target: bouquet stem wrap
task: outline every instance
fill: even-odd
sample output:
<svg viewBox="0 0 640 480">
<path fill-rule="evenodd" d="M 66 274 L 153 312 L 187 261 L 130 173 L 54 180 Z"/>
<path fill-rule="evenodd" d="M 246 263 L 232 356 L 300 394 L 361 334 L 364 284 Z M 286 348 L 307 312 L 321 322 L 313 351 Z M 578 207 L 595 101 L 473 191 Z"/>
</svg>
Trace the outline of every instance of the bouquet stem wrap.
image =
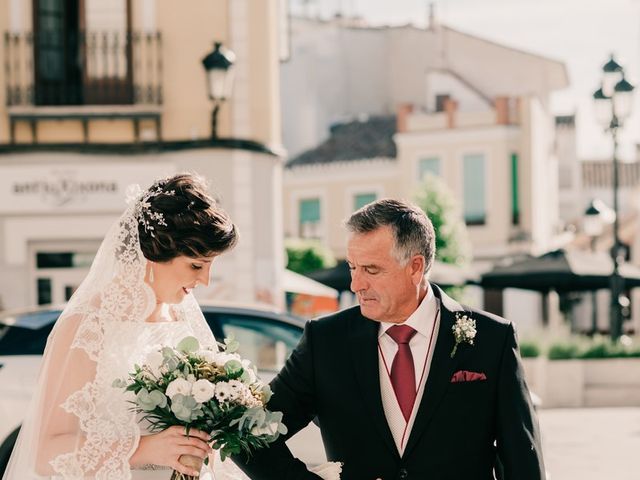
<svg viewBox="0 0 640 480">
<path fill-rule="evenodd" d="M 178 460 L 183 465 L 193 468 L 199 472 L 202 468 L 203 460 L 198 457 L 186 454 L 180 456 Z M 186 475 L 174 470 L 170 479 L 171 480 L 195 480 L 199 477 L 195 476 Z"/>
</svg>

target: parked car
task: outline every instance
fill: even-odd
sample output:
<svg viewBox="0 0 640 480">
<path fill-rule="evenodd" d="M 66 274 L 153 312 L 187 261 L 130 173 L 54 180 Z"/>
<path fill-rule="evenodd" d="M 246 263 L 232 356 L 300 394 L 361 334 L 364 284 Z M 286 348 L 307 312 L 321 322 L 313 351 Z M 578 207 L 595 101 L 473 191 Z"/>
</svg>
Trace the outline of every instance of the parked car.
<svg viewBox="0 0 640 480">
<path fill-rule="evenodd" d="M 31 309 L 0 313 L 0 478 L 5 470 L 19 430 L 27 404 L 35 387 L 42 356 L 48 335 L 62 311 L 62 307 L 42 307 Z M 282 312 L 254 307 L 204 303 L 202 309 L 208 323 L 216 337 L 220 339 L 233 335 L 241 345 L 240 353 L 258 366 L 261 378 L 265 381 L 270 381 L 283 365 L 302 335 L 305 320 Z M 294 454 L 309 464 L 319 464 L 326 460 L 319 429 L 312 424 L 287 442 Z"/>
</svg>

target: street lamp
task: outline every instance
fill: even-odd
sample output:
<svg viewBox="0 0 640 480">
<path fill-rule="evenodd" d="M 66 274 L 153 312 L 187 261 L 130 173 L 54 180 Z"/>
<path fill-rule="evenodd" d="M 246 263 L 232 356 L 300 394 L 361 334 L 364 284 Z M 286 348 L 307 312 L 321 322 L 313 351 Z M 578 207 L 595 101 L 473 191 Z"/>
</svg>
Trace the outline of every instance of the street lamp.
<svg viewBox="0 0 640 480">
<path fill-rule="evenodd" d="M 600 199 L 593 199 L 590 203 L 583 216 L 582 223 L 582 230 L 590 239 L 590 248 L 592 253 L 596 253 L 596 243 L 598 238 L 603 232 L 605 223 L 613 223 L 613 213 Z M 597 301 L 596 290 L 591 291 L 591 335 L 595 335 L 598 331 L 597 320 Z"/>
<path fill-rule="evenodd" d="M 619 162 L 617 157 L 618 141 L 618 129 L 622 127 L 631 112 L 632 106 L 632 92 L 634 88 L 624 77 L 623 67 L 617 63 L 611 54 L 610 60 L 602 67 L 603 72 L 602 85 L 593 95 L 597 121 L 601 123 L 606 131 L 611 133 L 613 144 L 613 167 L 612 171 L 613 203 L 613 211 L 615 215 L 613 225 L 613 236 L 614 242 L 611 251 L 611 255 L 613 262 L 613 270 L 610 281 L 611 297 L 610 318 L 612 339 L 617 340 L 622 333 L 622 311 L 620 299 L 623 288 L 623 279 L 618 272 L 623 253 L 619 236 L 619 211 L 618 200 L 619 178 Z"/>
<path fill-rule="evenodd" d="M 233 82 L 233 65 L 235 61 L 235 54 L 223 46 L 221 42 L 214 42 L 214 50 L 204 57 L 202 61 L 206 73 L 209 98 L 213 101 L 214 105 L 211 122 L 211 138 L 217 138 L 217 117 L 220 105 L 230 97 Z"/>
</svg>

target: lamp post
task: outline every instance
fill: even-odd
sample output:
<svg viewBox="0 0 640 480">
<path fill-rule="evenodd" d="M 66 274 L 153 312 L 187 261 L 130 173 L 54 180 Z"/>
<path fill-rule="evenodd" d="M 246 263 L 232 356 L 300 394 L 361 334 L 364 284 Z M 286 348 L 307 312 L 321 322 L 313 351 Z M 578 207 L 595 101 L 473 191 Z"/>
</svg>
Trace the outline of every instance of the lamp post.
<svg viewBox="0 0 640 480">
<path fill-rule="evenodd" d="M 602 233 L 604 229 L 604 224 L 613 222 L 612 213 L 601 200 L 593 199 L 590 203 L 583 216 L 582 225 L 583 232 L 590 238 L 590 248 L 592 253 L 596 253 L 596 245 L 597 239 Z M 591 291 L 591 327 L 590 334 L 595 335 L 598 330 L 597 319 L 598 315 L 596 290 Z M 609 216 L 611 221 L 607 221 Z"/>
<path fill-rule="evenodd" d="M 202 61 L 205 71 L 207 79 L 208 94 L 214 105 L 211 121 L 211 138 L 214 139 L 218 137 L 217 132 L 217 117 L 221 104 L 229 98 L 233 83 L 233 67 L 235 60 L 235 54 L 223 46 L 221 42 L 214 42 L 214 50 L 204 57 Z"/>
<path fill-rule="evenodd" d="M 613 246 L 611 250 L 611 255 L 613 262 L 613 270 L 610 280 L 611 299 L 610 314 L 610 326 L 612 339 L 616 341 L 622 333 L 622 312 L 620 297 L 623 290 L 623 279 L 619 274 L 622 252 L 619 234 L 619 206 L 618 201 L 619 179 L 619 162 L 617 157 L 618 143 L 618 130 L 631 113 L 633 86 L 625 79 L 623 67 L 617 63 L 612 56 L 602 68 L 603 72 L 602 85 L 593 95 L 597 120 L 601 123 L 607 132 L 611 133 L 613 144 L 612 172 L 613 204 L 613 210 L 615 215 L 613 225 Z"/>
</svg>

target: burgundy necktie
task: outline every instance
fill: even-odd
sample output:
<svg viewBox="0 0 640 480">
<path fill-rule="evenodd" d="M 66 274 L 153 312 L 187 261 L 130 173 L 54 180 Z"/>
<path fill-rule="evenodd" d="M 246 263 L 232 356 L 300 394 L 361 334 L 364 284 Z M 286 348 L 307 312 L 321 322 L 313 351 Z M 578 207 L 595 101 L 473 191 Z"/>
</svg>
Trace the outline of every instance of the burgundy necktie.
<svg viewBox="0 0 640 480">
<path fill-rule="evenodd" d="M 409 421 L 417 393 L 415 383 L 415 371 L 412 353 L 409 345 L 409 341 L 417 332 L 412 327 L 405 325 L 397 325 L 388 329 L 386 333 L 398 344 L 398 350 L 393 361 L 390 375 L 393 388 L 401 410 L 406 421 Z"/>
</svg>

